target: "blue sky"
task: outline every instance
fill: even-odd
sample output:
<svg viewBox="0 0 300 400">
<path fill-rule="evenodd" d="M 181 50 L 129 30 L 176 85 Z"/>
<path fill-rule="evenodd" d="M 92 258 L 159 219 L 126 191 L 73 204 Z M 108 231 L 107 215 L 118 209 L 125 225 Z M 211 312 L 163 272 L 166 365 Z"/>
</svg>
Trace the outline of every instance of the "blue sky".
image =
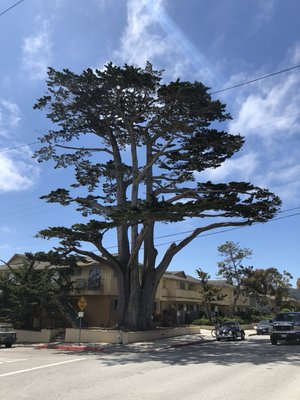
<svg viewBox="0 0 300 400">
<path fill-rule="evenodd" d="M 73 210 L 43 203 L 40 196 L 71 180 L 71 174 L 64 170 L 53 170 L 49 164 L 38 164 L 31 156 L 38 147 L 36 138 L 50 126 L 44 114 L 32 109 L 34 102 L 46 92 L 45 82 L 47 65 L 58 69 L 67 68 L 79 73 L 87 67 L 102 67 L 108 60 L 120 65 L 126 62 L 143 67 L 148 59 L 156 69 L 165 69 L 164 79 L 198 80 L 210 87 L 212 92 L 300 64 L 300 2 L 296 0 L 222 0 L 75 0 L 26 0 L 0 16 L 0 207 L 0 259 L 7 261 L 16 252 L 48 250 L 54 243 L 33 238 L 39 230 L 52 225 L 70 225 L 78 220 Z M 247 138 L 243 150 L 215 170 L 204 172 L 199 179 L 221 182 L 240 180 L 268 188 L 280 196 L 283 202 L 282 211 L 275 220 L 265 224 L 223 232 L 215 232 L 197 239 L 174 258 L 169 270 L 184 270 L 194 277 L 196 268 L 202 268 L 214 277 L 220 260 L 217 247 L 226 241 L 231 240 L 253 250 L 253 256 L 246 263 L 257 268 L 273 267 L 291 272 L 295 278 L 300 277 L 299 227 L 300 209 L 300 90 L 300 68 L 214 95 L 227 104 L 227 110 L 234 116 L 227 128 L 231 133 L 240 133 Z M 180 240 L 183 232 L 194 228 L 192 221 L 177 225 L 164 225 L 157 233 L 158 251 L 163 252 L 171 240 Z M 15 0 L 0 0 L 0 13 L 14 4 Z M 114 235 L 108 235 L 107 246 L 115 246 Z M 169 234 L 174 236 L 158 238 Z"/>
</svg>

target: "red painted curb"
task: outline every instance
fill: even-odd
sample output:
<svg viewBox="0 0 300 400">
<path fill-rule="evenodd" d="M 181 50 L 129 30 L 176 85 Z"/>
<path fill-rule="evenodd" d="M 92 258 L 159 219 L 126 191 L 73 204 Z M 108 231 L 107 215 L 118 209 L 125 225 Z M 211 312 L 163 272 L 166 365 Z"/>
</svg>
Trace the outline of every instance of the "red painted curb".
<svg viewBox="0 0 300 400">
<path fill-rule="evenodd" d="M 102 352 L 105 350 L 104 349 L 99 347 L 93 346 L 65 345 L 44 344 L 43 344 L 42 345 L 38 345 L 37 348 L 38 350 L 43 349 L 53 349 L 71 351 L 85 351 L 98 352 Z"/>
</svg>

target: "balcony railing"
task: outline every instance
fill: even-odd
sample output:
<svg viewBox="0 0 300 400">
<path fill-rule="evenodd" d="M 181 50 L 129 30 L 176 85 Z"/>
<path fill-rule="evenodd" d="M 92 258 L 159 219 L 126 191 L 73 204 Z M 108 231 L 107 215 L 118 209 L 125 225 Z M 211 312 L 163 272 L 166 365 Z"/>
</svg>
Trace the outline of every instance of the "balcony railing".
<svg viewBox="0 0 300 400">
<path fill-rule="evenodd" d="M 95 279 L 91 280 L 87 279 L 76 279 L 73 284 L 73 286 L 74 290 L 79 292 L 84 291 L 103 291 L 103 285 L 100 278 L 99 279 Z"/>
</svg>

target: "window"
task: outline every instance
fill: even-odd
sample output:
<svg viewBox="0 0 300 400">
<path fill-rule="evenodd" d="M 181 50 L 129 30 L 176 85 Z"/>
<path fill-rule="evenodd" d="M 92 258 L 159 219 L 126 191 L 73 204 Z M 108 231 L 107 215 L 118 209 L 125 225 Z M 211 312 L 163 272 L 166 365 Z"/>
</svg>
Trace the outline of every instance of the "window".
<svg viewBox="0 0 300 400">
<path fill-rule="evenodd" d="M 179 282 L 179 288 L 183 290 L 185 289 L 185 283 L 183 282 Z"/>
<path fill-rule="evenodd" d="M 94 267 L 89 270 L 88 287 L 89 290 L 99 290 L 100 288 L 101 277 L 100 274 L 100 268 L 98 267 Z"/>
</svg>

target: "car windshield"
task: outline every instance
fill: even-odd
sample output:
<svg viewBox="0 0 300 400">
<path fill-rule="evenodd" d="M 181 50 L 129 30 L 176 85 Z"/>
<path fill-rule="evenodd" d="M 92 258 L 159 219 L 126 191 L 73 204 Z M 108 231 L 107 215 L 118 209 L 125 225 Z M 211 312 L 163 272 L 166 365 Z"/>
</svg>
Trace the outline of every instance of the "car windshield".
<svg viewBox="0 0 300 400">
<path fill-rule="evenodd" d="M 236 327 L 236 323 L 234 322 L 224 322 L 222 325 L 222 326 L 229 327 L 231 328 Z"/>
<path fill-rule="evenodd" d="M 259 325 L 269 325 L 269 321 L 267 320 L 263 320 L 259 322 Z"/>
<path fill-rule="evenodd" d="M 276 321 L 300 321 L 300 314 L 290 313 L 278 313 L 276 317 Z"/>
</svg>

